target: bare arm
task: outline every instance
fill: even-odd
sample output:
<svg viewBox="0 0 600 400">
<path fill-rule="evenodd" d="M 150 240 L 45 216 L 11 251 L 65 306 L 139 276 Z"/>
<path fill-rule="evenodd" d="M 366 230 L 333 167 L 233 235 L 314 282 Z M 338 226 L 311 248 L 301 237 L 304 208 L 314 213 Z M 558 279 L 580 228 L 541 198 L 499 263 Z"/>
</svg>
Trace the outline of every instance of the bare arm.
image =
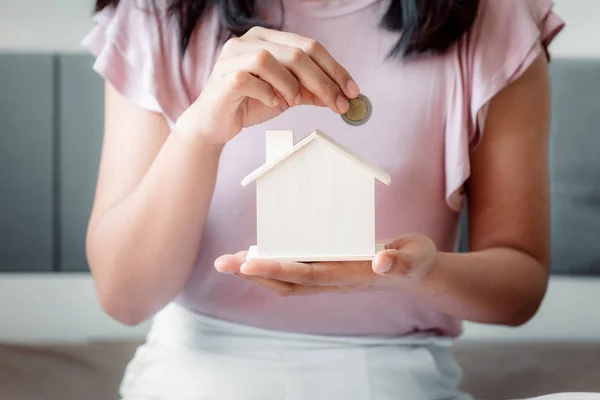
<svg viewBox="0 0 600 400">
<path fill-rule="evenodd" d="M 106 89 L 106 108 L 105 135 L 96 195 L 87 236 L 87 248 L 90 267 L 96 281 L 99 298 L 107 313 L 127 324 L 136 324 L 174 298 L 184 285 L 192 269 L 213 192 L 221 146 L 206 144 L 200 140 L 195 141 L 177 132 L 172 133 L 162 116 L 141 109 L 129 102 L 107 84 Z"/>
<path fill-rule="evenodd" d="M 468 183 L 470 252 L 463 254 L 439 254 L 437 265 L 432 269 L 431 291 L 426 298 L 438 308 L 451 315 L 478 322 L 518 325 L 525 323 L 536 313 L 545 294 L 549 273 L 549 202 L 548 143 L 551 102 L 549 78 L 546 58 L 542 54 L 522 77 L 504 90 L 491 102 L 482 143 L 472 154 L 472 174 Z"/>
<path fill-rule="evenodd" d="M 297 296 L 328 292 L 348 292 L 366 290 L 390 290 L 413 295 L 445 313 L 461 319 L 493 324 L 518 325 L 525 323 L 535 314 L 545 294 L 549 275 L 549 183 L 547 162 L 550 110 L 550 94 L 548 70 L 546 59 L 542 55 L 522 77 L 497 95 L 490 104 L 483 140 L 472 156 L 472 173 L 468 186 L 471 252 L 463 254 L 438 252 L 434 243 L 423 235 L 405 235 L 390 243 L 387 249 L 378 253 L 373 262 L 306 263 L 253 260 L 246 262 L 243 254 L 224 255 L 214 263 L 217 270 L 238 275 L 285 296 Z"/>
<path fill-rule="evenodd" d="M 109 83 L 106 87 L 105 134 L 96 194 L 87 234 L 87 254 L 101 304 L 108 314 L 125 324 L 137 324 L 169 303 L 183 288 L 193 268 L 214 189 L 222 147 L 246 126 L 255 125 L 275 117 L 294 105 L 314 105 L 330 107 L 336 113 L 345 113 L 349 106 L 347 98 L 358 96 L 359 90 L 346 70 L 317 42 L 295 35 L 254 27 L 247 34 L 226 43 L 200 96 L 179 118 L 172 132 L 162 116 L 142 109 L 122 97 Z"/>
</svg>

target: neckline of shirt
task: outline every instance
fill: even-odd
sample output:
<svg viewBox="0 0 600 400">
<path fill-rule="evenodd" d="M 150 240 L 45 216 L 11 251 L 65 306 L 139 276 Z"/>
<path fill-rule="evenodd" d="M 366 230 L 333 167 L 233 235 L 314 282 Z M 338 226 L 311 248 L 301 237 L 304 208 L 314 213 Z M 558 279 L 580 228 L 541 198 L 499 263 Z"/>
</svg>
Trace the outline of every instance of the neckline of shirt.
<svg viewBox="0 0 600 400">
<path fill-rule="evenodd" d="M 316 18 L 331 18 L 353 13 L 358 11 L 382 0 L 283 0 L 286 13 L 290 11 L 295 11 L 305 16 Z"/>
</svg>

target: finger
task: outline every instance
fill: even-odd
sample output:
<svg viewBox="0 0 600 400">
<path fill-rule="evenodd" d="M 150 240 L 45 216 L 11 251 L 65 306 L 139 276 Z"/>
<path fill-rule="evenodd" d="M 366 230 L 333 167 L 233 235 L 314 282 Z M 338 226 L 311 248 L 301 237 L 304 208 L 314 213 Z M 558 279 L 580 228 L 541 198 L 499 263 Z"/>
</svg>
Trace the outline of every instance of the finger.
<svg viewBox="0 0 600 400">
<path fill-rule="evenodd" d="M 341 114 L 347 112 L 350 106 L 347 98 L 338 84 L 321 69 L 305 52 L 298 48 L 265 42 L 264 46 L 286 67 L 295 75 L 301 85 L 313 94 L 316 98 L 310 102 L 316 105 L 317 99 L 335 112 Z"/>
<path fill-rule="evenodd" d="M 246 41 L 239 37 L 232 37 L 225 42 L 222 47 L 219 55 L 218 60 L 227 60 L 235 58 L 241 54 L 246 53 Z"/>
<path fill-rule="evenodd" d="M 246 251 L 245 251 L 234 254 L 229 254 L 221 256 L 215 260 L 214 265 L 215 269 L 221 273 L 232 274 L 239 273 L 241 265 L 245 262 L 247 253 Z"/>
<path fill-rule="evenodd" d="M 304 296 L 327 293 L 350 293 L 359 290 L 355 287 L 345 286 L 306 286 L 295 284 L 289 284 L 290 288 L 288 292 L 284 294 L 278 293 L 281 295 L 286 297 L 291 296 Z"/>
<path fill-rule="evenodd" d="M 410 275 L 412 264 L 405 253 L 392 249 L 388 249 L 382 251 L 377 254 L 373 261 L 373 271 L 378 274 L 388 276 L 401 276 L 405 277 Z"/>
<path fill-rule="evenodd" d="M 313 96 L 305 96 L 304 102 L 308 104 L 324 104 L 335 112 L 342 114 L 348 111 L 349 107 L 349 103 L 340 86 L 330 77 L 303 51 L 297 47 L 284 45 L 274 42 L 259 40 L 247 40 L 245 44 L 247 52 L 253 49 L 254 54 L 261 54 L 261 59 L 264 57 L 265 62 L 269 59 L 265 52 L 269 53 L 285 68 L 294 76 L 301 86 L 305 87 Z M 298 99 L 292 104 L 299 105 Z M 275 67 L 270 64 L 269 67 Z"/>
<path fill-rule="evenodd" d="M 429 238 L 421 235 L 406 235 L 399 238 L 390 244 L 387 249 L 377 254 L 373 263 L 373 269 L 376 273 L 389 276 L 395 276 L 407 278 L 411 277 L 427 269 L 430 263 L 434 261 L 436 252 L 435 245 Z"/>
<path fill-rule="evenodd" d="M 271 85 L 274 89 L 282 95 L 290 107 L 301 104 L 300 84 L 294 75 L 283 65 L 268 51 L 255 44 L 249 44 L 251 51 L 246 47 L 246 54 L 243 54 L 238 57 L 221 62 L 219 66 L 219 70 L 223 74 L 232 73 L 239 70 L 247 71 L 260 78 Z"/>
<path fill-rule="evenodd" d="M 281 296 L 285 297 L 293 295 L 296 290 L 295 285 L 289 283 L 258 277 L 249 276 L 241 273 L 236 273 L 236 275 L 242 278 L 250 281 L 262 287 L 270 290 L 276 293 Z"/>
<path fill-rule="evenodd" d="M 253 276 L 259 276 L 264 278 L 273 279 L 290 283 L 301 284 L 307 286 L 311 286 L 314 281 L 315 268 L 313 263 L 302 263 L 282 261 L 272 260 L 264 260 L 254 259 L 246 262 L 242 265 L 240 269 L 242 273 Z"/>
<path fill-rule="evenodd" d="M 323 286 L 305 286 L 269 279 L 257 277 L 249 276 L 241 274 L 241 277 L 250 281 L 258 285 L 274 292 L 283 297 L 296 296 L 304 296 L 325 293 L 346 293 L 356 290 L 351 287 Z"/>
<path fill-rule="evenodd" d="M 320 263 L 307 263 L 283 262 L 268 260 L 249 260 L 242 265 L 240 269 L 244 274 L 283 281 L 304 286 L 335 286 L 370 285 L 376 279 L 380 277 L 374 273 L 369 262 L 352 262 L 344 263 L 340 262 Z"/>
<path fill-rule="evenodd" d="M 356 290 L 353 286 L 346 286 L 342 287 L 332 286 L 304 286 L 288 282 L 243 274 L 240 267 L 246 261 L 247 251 L 234 254 L 223 255 L 215 260 L 215 268 L 220 272 L 230 274 L 252 282 L 260 286 L 270 290 L 283 297 L 294 296 L 302 296 L 320 293 L 327 293 L 331 292 L 346 293 Z"/>
<path fill-rule="evenodd" d="M 284 296 L 290 295 L 294 290 L 291 283 L 284 282 L 258 277 L 250 276 L 245 274 L 240 271 L 240 266 L 246 261 L 247 251 L 231 254 L 223 255 L 215 260 L 214 265 L 216 270 L 222 273 L 230 274 L 250 281 Z"/>
<path fill-rule="evenodd" d="M 256 99 L 262 102 L 265 106 L 272 107 L 279 105 L 280 100 L 273 88 L 270 84 L 246 71 L 236 71 L 227 77 L 234 92 L 242 99 L 245 97 Z"/>
<path fill-rule="evenodd" d="M 345 95 L 350 98 L 354 98 L 359 95 L 360 89 L 349 73 L 318 41 L 295 34 L 287 32 L 276 31 L 258 27 L 251 29 L 248 33 L 248 38 L 259 39 L 301 49 L 305 53 L 340 87 Z"/>
</svg>

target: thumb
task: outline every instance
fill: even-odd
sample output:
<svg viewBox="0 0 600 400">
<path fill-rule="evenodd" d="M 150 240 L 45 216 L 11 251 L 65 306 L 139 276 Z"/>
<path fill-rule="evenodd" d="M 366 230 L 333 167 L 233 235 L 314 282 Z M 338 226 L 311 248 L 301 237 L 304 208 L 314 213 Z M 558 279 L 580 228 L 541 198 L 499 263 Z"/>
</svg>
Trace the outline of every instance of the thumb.
<svg viewBox="0 0 600 400">
<path fill-rule="evenodd" d="M 414 258 L 409 250 L 403 250 L 387 249 L 378 253 L 373 261 L 373 271 L 378 274 L 388 276 L 406 277 L 410 276 L 416 266 L 414 262 Z"/>
</svg>

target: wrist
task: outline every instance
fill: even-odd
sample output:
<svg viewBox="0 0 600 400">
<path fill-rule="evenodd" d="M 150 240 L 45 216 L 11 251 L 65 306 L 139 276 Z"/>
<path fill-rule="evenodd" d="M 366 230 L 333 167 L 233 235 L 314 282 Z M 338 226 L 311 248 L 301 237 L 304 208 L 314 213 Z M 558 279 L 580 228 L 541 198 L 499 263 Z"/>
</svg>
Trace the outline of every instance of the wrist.
<svg viewBox="0 0 600 400">
<path fill-rule="evenodd" d="M 202 133 L 197 130 L 188 128 L 186 124 L 179 121 L 178 119 L 171 133 L 171 135 L 184 142 L 190 147 L 202 153 L 208 152 L 210 154 L 220 155 L 221 152 L 225 144 L 223 143 L 211 142 L 208 138 L 209 136 Z"/>
<path fill-rule="evenodd" d="M 213 148 L 219 148 L 224 146 L 226 141 L 218 140 L 217 136 L 211 127 L 203 122 L 211 119 L 208 116 L 199 114 L 197 110 L 203 110 L 204 107 L 196 105 L 192 105 L 179 116 L 174 125 L 173 132 L 184 139 L 202 146 Z"/>
</svg>

